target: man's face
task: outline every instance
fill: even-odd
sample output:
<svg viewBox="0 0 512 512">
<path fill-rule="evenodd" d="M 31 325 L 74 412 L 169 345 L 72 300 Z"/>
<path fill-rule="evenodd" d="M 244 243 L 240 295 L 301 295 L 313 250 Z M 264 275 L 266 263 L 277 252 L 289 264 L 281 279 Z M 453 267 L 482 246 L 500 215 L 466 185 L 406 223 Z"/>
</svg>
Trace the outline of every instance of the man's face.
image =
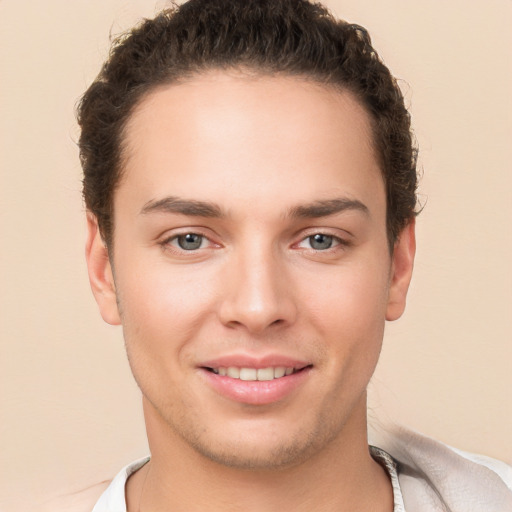
<svg viewBox="0 0 512 512">
<path fill-rule="evenodd" d="M 372 147 L 368 115 L 349 93 L 341 92 L 295 78 L 247 77 L 219 72 L 203 75 L 183 84 L 160 88 L 145 98 L 130 118 L 125 137 L 125 167 L 114 201 L 113 286 L 108 260 L 103 257 L 104 290 L 95 292 L 104 318 L 111 323 L 122 322 L 131 369 L 143 393 L 149 438 L 155 428 L 212 460 L 239 467 L 278 467 L 303 461 L 351 430 L 365 430 L 366 387 L 376 365 L 382 341 L 385 318 L 394 319 L 401 314 L 410 273 L 412 246 L 412 234 L 403 237 L 407 246 L 390 255 L 386 233 L 386 201 L 383 181 Z M 90 253 L 101 246 L 91 218 Z"/>
</svg>

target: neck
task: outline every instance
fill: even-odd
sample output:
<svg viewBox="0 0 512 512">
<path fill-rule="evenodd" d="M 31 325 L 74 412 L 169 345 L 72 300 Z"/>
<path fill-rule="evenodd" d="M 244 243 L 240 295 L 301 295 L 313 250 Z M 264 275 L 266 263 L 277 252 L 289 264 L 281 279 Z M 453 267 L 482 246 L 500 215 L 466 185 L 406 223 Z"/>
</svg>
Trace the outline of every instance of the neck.
<svg viewBox="0 0 512 512">
<path fill-rule="evenodd" d="M 198 511 L 207 509 L 211 511 L 260 511 L 275 512 L 287 509 L 299 512 L 308 511 L 371 510 L 389 512 L 393 509 L 392 489 L 388 476 L 379 464 L 372 459 L 368 450 L 366 430 L 366 396 L 363 403 L 346 424 L 342 432 L 319 452 L 304 461 L 284 468 L 263 470 L 240 469 L 224 466 L 206 458 L 191 447 L 169 427 L 149 404 L 145 404 L 145 414 L 152 457 L 150 462 L 128 480 L 126 493 L 129 512 Z"/>
</svg>

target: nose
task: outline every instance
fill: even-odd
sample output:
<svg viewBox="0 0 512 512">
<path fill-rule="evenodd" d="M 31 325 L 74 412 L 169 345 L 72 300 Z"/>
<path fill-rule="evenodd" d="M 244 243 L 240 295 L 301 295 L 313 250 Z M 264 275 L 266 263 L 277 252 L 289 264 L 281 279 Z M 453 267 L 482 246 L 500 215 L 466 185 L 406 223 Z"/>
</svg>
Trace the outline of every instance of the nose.
<svg viewBox="0 0 512 512">
<path fill-rule="evenodd" d="M 244 329 L 253 334 L 261 333 L 270 328 L 282 327 L 294 323 L 297 313 L 297 308 L 290 280 L 286 271 L 285 264 L 271 249 L 266 250 L 261 247 L 238 253 L 229 264 L 224 275 L 225 279 L 223 286 L 225 289 L 219 309 L 220 320 L 225 325 L 231 328 Z"/>
</svg>

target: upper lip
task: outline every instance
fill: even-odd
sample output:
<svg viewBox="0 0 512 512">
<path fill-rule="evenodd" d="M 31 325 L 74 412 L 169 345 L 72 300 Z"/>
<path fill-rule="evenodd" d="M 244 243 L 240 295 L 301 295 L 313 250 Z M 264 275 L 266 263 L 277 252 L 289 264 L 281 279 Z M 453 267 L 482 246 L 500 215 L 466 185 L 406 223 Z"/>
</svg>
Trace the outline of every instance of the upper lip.
<svg viewBox="0 0 512 512">
<path fill-rule="evenodd" d="M 213 359 L 202 362 L 197 366 L 207 368 L 235 367 L 244 368 L 251 368 L 260 369 L 272 367 L 282 367 L 300 369 L 311 365 L 311 363 L 295 358 L 277 354 L 269 354 L 261 357 L 245 354 L 234 354 L 217 357 Z"/>
</svg>

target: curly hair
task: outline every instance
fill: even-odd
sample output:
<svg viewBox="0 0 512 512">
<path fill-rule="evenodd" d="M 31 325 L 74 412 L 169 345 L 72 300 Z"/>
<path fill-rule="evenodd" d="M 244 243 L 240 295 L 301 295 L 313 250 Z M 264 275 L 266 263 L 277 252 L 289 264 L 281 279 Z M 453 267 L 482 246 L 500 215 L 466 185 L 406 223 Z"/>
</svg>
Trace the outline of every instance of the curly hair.
<svg viewBox="0 0 512 512">
<path fill-rule="evenodd" d="M 80 157 L 84 173 L 83 192 L 86 208 L 96 216 L 101 234 L 107 245 L 111 244 L 113 232 L 113 195 L 122 173 L 123 132 L 133 110 L 149 92 L 160 85 L 171 84 L 212 69 L 246 69 L 266 74 L 303 77 L 327 85 L 350 91 L 367 110 L 372 122 L 373 141 L 386 189 L 388 238 L 391 248 L 401 231 L 416 214 L 417 153 L 410 125 L 410 117 L 397 83 L 372 46 L 368 32 L 361 26 L 335 19 L 324 6 L 304 0 L 190 0 L 180 6 L 174 6 L 161 12 L 154 19 L 147 19 L 113 43 L 109 57 L 95 80 L 83 96 L 77 108 L 77 118 L 82 131 L 79 141 Z"/>
</svg>

